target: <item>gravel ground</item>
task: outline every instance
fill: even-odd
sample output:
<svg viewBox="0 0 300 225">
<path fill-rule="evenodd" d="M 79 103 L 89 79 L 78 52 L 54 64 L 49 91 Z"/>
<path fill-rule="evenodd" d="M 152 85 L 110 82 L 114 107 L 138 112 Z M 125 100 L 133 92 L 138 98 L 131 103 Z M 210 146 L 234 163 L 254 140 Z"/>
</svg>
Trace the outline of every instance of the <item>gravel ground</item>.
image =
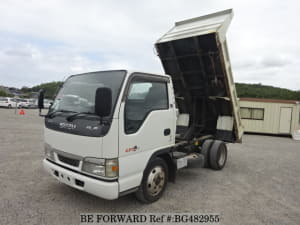
<svg viewBox="0 0 300 225">
<path fill-rule="evenodd" d="M 43 118 L 37 116 L 37 110 L 25 110 L 25 116 L 14 114 L 14 109 L 0 109 L 0 224 L 79 224 L 80 213 L 89 212 L 101 213 L 106 212 L 146 212 L 150 213 L 163 212 L 219 213 L 221 217 L 221 224 L 229 225 L 234 224 L 252 225 L 265 224 L 291 224 L 300 225 L 300 143 L 289 138 L 252 135 L 244 135 L 243 144 L 229 145 L 229 157 L 225 168 L 221 171 L 214 171 L 207 169 L 184 169 L 178 172 L 176 183 L 169 183 L 166 192 L 159 201 L 149 205 L 143 205 L 136 201 L 132 194 L 113 201 L 107 201 L 79 191 L 59 183 L 43 171 L 42 165 L 43 153 Z"/>
</svg>

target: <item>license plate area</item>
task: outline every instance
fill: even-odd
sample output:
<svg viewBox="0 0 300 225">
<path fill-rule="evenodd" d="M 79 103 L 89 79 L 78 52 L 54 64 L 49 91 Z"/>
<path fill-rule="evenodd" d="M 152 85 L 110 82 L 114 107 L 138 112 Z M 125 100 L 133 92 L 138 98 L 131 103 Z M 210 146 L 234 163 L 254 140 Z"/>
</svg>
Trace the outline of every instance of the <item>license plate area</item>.
<svg viewBox="0 0 300 225">
<path fill-rule="evenodd" d="M 53 172 L 56 177 L 62 182 L 67 184 L 72 185 L 73 181 L 72 177 L 69 176 L 56 170 L 53 171 L 55 172 Z"/>
<path fill-rule="evenodd" d="M 54 176 L 56 176 L 58 180 L 59 180 L 64 183 L 68 185 L 74 186 L 75 183 L 75 186 L 79 188 L 83 188 L 85 183 L 83 183 L 85 182 L 78 179 L 75 179 L 70 176 L 67 175 L 56 170 L 53 171 Z"/>
</svg>

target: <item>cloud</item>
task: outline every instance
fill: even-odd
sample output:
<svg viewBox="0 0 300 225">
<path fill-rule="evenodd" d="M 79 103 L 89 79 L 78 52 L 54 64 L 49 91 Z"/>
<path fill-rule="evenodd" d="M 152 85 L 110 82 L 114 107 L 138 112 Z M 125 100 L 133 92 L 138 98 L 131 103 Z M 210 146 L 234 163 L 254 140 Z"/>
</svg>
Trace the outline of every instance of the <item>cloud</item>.
<svg viewBox="0 0 300 225">
<path fill-rule="evenodd" d="M 26 51 L 21 51 L 17 49 L 11 49 L 6 51 L 3 53 L 9 56 L 25 57 L 32 57 L 32 54 L 30 52 Z"/>
<path fill-rule="evenodd" d="M 266 57 L 262 59 L 261 64 L 264 67 L 273 67 L 271 68 L 283 67 L 289 65 L 291 62 L 292 61 L 284 57 L 279 55 L 279 56 L 275 57 L 277 56 Z"/>
<path fill-rule="evenodd" d="M 96 70 L 126 68 L 154 72 L 163 72 L 159 59 L 153 52 L 154 42 L 170 29 L 174 22 L 229 8 L 234 8 L 235 15 L 227 35 L 229 48 L 235 80 L 241 82 L 253 81 L 272 85 L 275 81 L 271 77 L 276 77 L 278 85 L 288 88 L 299 89 L 300 82 L 297 78 L 300 65 L 297 60 L 300 54 L 297 41 L 300 37 L 297 14 L 299 10 L 299 3 L 293 0 L 281 1 L 263 1 L 255 0 L 247 2 L 235 0 L 229 1 L 205 1 L 190 0 L 140 1 L 136 0 L 122 1 L 107 1 L 53 0 L 38 1 L 13 0 L 0 2 L 0 83 L 19 87 L 25 85 L 30 86 L 43 82 L 62 79 L 66 76 L 71 74 Z M 282 79 L 289 76 L 290 80 Z"/>
</svg>

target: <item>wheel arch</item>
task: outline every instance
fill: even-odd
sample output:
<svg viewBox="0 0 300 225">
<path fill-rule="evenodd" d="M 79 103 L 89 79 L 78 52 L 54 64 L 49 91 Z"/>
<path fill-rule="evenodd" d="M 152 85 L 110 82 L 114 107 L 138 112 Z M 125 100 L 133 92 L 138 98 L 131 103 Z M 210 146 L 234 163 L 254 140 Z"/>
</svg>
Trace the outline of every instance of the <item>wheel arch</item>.
<svg viewBox="0 0 300 225">
<path fill-rule="evenodd" d="M 176 166 L 173 161 L 172 158 L 172 148 L 167 148 L 156 151 L 152 154 L 148 161 L 144 170 L 145 171 L 150 162 L 154 160 L 155 158 L 159 158 L 163 159 L 166 163 L 168 167 L 168 177 L 169 181 L 175 182 L 176 176 Z"/>
</svg>

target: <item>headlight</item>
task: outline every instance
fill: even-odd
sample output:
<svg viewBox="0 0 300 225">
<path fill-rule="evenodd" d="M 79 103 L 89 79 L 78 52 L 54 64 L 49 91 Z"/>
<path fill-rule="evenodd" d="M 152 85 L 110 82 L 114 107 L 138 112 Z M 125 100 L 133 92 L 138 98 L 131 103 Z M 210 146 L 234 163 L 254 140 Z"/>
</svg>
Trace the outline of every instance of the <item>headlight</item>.
<svg viewBox="0 0 300 225">
<path fill-rule="evenodd" d="M 85 158 L 83 161 L 82 171 L 99 176 L 112 178 L 118 176 L 118 160 L 116 159 L 108 159 L 90 158 Z"/>
<path fill-rule="evenodd" d="M 104 159 L 92 158 L 85 158 L 83 162 L 82 170 L 88 173 L 90 173 L 99 176 L 105 176 L 105 161 Z"/>
<path fill-rule="evenodd" d="M 54 154 L 54 153 L 51 146 L 50 145 L 45 143 L 45 147 L 44 145 L 45 151 L 45 157 L 50 160 L 55 161 Z"/>
</svg>

